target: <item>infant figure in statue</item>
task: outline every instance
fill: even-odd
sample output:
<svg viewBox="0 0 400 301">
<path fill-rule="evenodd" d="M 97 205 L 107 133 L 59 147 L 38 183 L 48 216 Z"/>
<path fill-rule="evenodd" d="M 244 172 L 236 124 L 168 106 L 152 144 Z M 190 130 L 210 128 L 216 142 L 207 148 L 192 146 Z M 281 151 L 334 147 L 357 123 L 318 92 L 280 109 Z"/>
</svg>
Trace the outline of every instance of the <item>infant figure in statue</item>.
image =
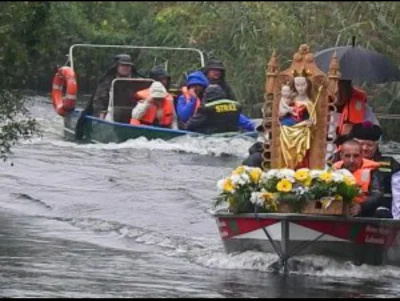
<svg viewBox="0 0 400 301">
<path fill-rule="evenodd" d="M 283 159 L 281 162 L 282 167 L 296 169 L 304 167 L 309 168 L 309 151 L 311 147 L 312 131 L 313 128 L 316 124 L 316 112 L 314 104 L 311 98 L 311 93 L 312 85 L 311 81 L 307 78 L 308 75 L 304 70 L 300 73 L 295 72 L 293 82 L 294 90 L 296 94 L 293 98 L 293 105 L 285 110 L 281 99 L 280 108 L 282 106 L 279 111 L 280 119 L 280 136 L 281 158 Z M 286 111 L 285 115 L 282 114 Z"/>
</svg>

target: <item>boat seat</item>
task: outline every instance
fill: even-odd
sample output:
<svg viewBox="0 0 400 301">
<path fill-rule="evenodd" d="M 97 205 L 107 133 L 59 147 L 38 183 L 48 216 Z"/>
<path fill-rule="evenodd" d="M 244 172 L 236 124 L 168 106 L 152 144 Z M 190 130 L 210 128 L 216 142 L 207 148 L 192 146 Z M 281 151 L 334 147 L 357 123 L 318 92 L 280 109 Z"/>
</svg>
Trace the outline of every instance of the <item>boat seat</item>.
<svg viewBox="0 0 400 301">
<path fill-rule="evenodd" d="M 134 98 L 134 94 L 138 91 L 144 89 L 149 88 L 153 80 L 149 79 L 118 78 L 113 81 L 113 87 L 114 113 L 113 120 L 116 122 L 127 123 L 129 124 L 131 116 L 132 110 L 135 106 L 136 102 Z"/>
</svg>

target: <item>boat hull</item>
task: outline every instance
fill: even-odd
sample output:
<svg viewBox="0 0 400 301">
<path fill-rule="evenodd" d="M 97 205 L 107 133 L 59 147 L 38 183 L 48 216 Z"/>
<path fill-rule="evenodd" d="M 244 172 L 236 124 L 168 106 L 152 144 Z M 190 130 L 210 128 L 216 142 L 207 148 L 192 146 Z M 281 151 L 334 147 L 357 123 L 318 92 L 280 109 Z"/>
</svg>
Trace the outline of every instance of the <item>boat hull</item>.
<svg viewBox="0 0 400 301">
<path fill-rule="evenodd" d="M 275 252 L 284 259 L 299 255 L 322 255 L 345 261 L 375 265 L 393 265 L 400 266 L 400 221 L 384 219 L 366 218 L 352 218 L 295 214 L 258 214 L 256 219 L 255 214 L 246 214 L 236 215 L 223 212 L 217 212 L 213 214 L 216 219 L 225 249 L 228 253 L 250 251 Z"/>
<path fill-rule="evenodd" d="M 205 135 L 188 131 L 178 130 L 149 126 L 139 126 L 116 122 L 112 122 L 91 116 L 86 116 L 83 129 L 84 133 L 84 141 L 96 143 L 120 143 L 134 138 L 144 137 L 150 140 L 153 139 L 158 139 L 169 140 L 181 136 L 196 136 L 235 137 L 239 137 L 239 136 L 256 138 L 258 132 L 238 133 L 228 133 L 209 135 Z M 81 112 L 76 110 L 64 118 L 64 137 L 68 140 L 75 141 L 75 130 L 77 122 Z"/>
</svg>

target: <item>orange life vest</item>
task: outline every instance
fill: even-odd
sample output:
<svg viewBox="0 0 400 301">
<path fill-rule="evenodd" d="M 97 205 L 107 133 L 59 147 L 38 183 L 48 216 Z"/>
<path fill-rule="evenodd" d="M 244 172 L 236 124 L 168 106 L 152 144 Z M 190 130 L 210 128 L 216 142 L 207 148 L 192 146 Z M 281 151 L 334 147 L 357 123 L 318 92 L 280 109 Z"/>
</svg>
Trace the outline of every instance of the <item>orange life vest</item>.
<svg viewBox="0 0 400 301">
<path fill-rule="evenodd" d="M 140 100 L 144 100 L 148 98 L 149 98 L 150 94 L 150 89 L 148 88 L 146 89 L 145 89 L 138 91 L 134 94 L 135 99 Z M 169 92 L 166 98 L 173 101 L 173 97 Z"/>
<path fill-rule="evenodd" d="M 188 89 L 187 86 L 183 86 L 181 89 L 182 94 L 184 97 L 186 102 L 189 102 L 192 95 L 190 94 Z M 196 101 L 195 108 L 193 114 L 194 115 L 199 107 L 200 107 L 201 103 L 200 99 L 197 97 L 196 96 Z"/>
<path fill-rule="evenodd" d="M 353 124 L 359 123 L 363 122 L 366 103 L 367 101 L 367 95 L 363 90 L 352 87 L 352 93 L 350 101 L 345 105 L 341 114 L 340 119 L 338 125 L 338 131 L 339 135 L 342 135 L 343 129 L 345 122 L 349 122 Z"/>
<path fill-rule="evenodd" d="M 174 116 L 174 108 L 172 96 L 169 95 L 161 101 L 160 106 L 153 104 L 152 103 L 140 120 L 131 118 L 130 120 L 130 124 L 135 125 L 157 125 L 163 127 L 170 127 L 172 124 Z M 162 109 L 163 114 L 160 120 L 156 123 L 157 109 Z"/>
<path fill-rule="evenodd" d="M 363 195 L 354 199 L 355 202 L 359 203 L 363 203 L 364 202 L 369 190 L 369 186 L 371 181 L 371 173 L 372 171 L 380 166 L 380 163 L 370 160 L 366 159 L 362 159 L 363 161 L 362 165 L 359 169 L 352 173 L 355 179 L 357 184 L 361 189 L 363 193 Z M 335 169 L 339 169 L 343 166 L 343 161 L 339 161 L 335 163 L 334 162 L 333 166 Z"/>
</svg>

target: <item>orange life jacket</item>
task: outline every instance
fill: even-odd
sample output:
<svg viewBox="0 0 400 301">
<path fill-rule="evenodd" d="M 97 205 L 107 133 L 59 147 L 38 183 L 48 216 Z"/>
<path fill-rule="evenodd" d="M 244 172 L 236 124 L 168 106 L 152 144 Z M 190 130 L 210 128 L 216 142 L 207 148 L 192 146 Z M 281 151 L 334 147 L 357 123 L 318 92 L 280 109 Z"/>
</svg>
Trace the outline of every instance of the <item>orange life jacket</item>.
<svg viewBox="0 0 400 301">
<path fill-rule="evenodd" d="M 156 106 L 155 104 L 151 104 L 151 105 L 147 110 L 140 120 L 131 118 L 129 123 L 133 125 L 157 125 L 164 127 L 170 127 L 173 121 L 174 109 L 173 99 L 172 95 L 168 94 L 161 102 L 160 106 Z M 144 89 L 135 93 L 135 97 L 142 100 L 149 98 L 149 89 Z M 160 107 L 163 112 L 162 120 L 158 120 L 158 123 L 156 124 L 156 119 L 157 111 Z"/>
<path fill-rule="evenodd" d="M 149 98 L 150 94 L 150 89 L 148 88 L 136 92 L 134 95 L 137 100 L 143 100 Z M 168 93 L 167 98 L 171 100 L 173 100 L 173 96 L 172 95 Z"/>
<path fill-rule="evenodd" d="M 353 87 L 350 101 L 345 105 L 341 114 L 340 119 L 338 125 L 338 131 L 339 135 L 342 135 L 343 129 L 345 122 L 349 122 L 353 124 L 359 123 L 363 122 L 364 118 L 364 114 L 367 100 L 367 95 L 363 90 Z"/>
<path fill-rule="evenodd" d="M 362 165 L 359 169 L 352 173 L 355 179 L 357 184 L 361 189 L 363 193 L 363 195 L 354 199 L 355 202 L 359 203 L 363 203 L 364 202 L 369 190 L 369 186 L 371 181 L 371 173 L 372 171 L 380 166 L 380 163 L 370 160 L 366 159 L 362 159 L 363 161 Z M 343 161 L 339 161 L 335 163 L 334 162 L 333 166 L 335 169 L 339 169 L 343 166 Z"/>
<path fill-rule="evenodd" d="M 189 102 L 192 95 L 190 94 L 188 89 L 187 86 L 183 86 L 181 89 L 182 95 L 184 95 L 185 101 L 188 102 Z M 195 108 L 193 114 L 194 115 L 201 104 L 201 100 L 197 97 L 196 96 L 196 101 Z"/>
</svg>

